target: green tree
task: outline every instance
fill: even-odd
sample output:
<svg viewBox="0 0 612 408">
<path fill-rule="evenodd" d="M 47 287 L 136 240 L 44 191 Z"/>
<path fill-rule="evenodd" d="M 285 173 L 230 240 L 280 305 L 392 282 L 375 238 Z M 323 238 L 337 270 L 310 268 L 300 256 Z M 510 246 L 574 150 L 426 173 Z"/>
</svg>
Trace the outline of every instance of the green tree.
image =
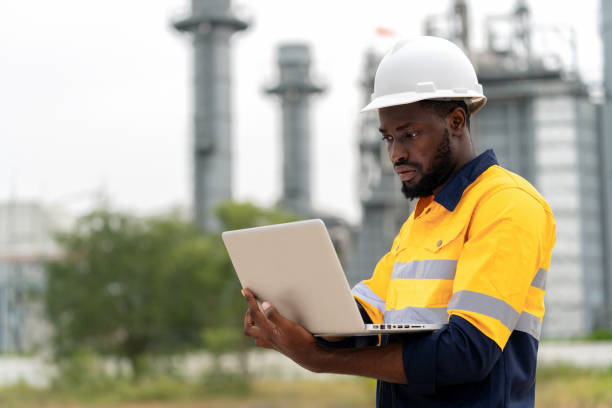
<svg viewBox="0 0 612 408">
<path fill-rule="evenodd" d="M 246 304 L 240 292 L 240 284 L 235 274 L 233 267 L 224 247 L 222 252 L 226 255 L 224 264 L 213 271 L 218 285 L 214 295 L 209 298 L 216 313 L 212 314 L 203 331 L 203 338 L 206 347 L 217 356 L 228 351 L 236 351 L 240 354 L 241 370 L 244 377 L 248 374 L 248 368 L 246 364 L 246 353 L 251 343 L 249 339 L 243 335 L 243 319 L 246 308 Z M 278 209 L 269 209 L 256 206 L 250 203 L 227 202 L 218 207 L 216 213 L 223 230 L 233 230 L 294 221 L 298 220 L 297 216 Z M 214 238 L 218 246 L 223 246 L 220 235 L 215 233 Z"/>
<path fill-rule="evenodd" d="M 143 218 L 107 210 L 98 210 L 79 219 L 72 230 L 58 235 L 57 240 L 64 252 L 64 257 L 47 265 L 47 284 L 45 293 L 46 313 L 54 329 L 54 345 L 58 358 L 66 357 L 83 349 L 88 349 L 100 354 L 117 356 L 129 359 L 135 379 L 143 372 L 147 355 L 173 353 L 204 345 L 217 354 L 230 350 L 246 351 L 249 342 L 242 334 L 242 322 L 245 306 L 237 279 L 219 233 L 204 233 L 174 214 L 159 217 Z M 217 214 L 223 229 L 236 229 L 291 221 L 297 218 L 274 209 L 264 209 L 248 203 L 227 203 L 219 207 Z M 245 364 L 242 373 L 248 372 Z"/>
<path fill-rule="evenodd" d="M 153 218 L 140 218 L 107 210 L 94 212 L 78 220 L 72 231 L 58 235 L 58 242 L 66 254 L 61 260 L 49 263 L 45 299 L 47 316 L 54 328 L 54 344 L 58 357 L 64 357 L 84 347 L 96 352 L 124 357 L 130 361 L 135 378 L 142 373 L 146 353 L 168 353 L 201 344 L 201 330 L 206 321 L 211 305 L 205 294 L 223 284 L 214 271 L 225 268 L 226 258 L 217 241 L 201 234 L 196 228 L 175 215 Z"/>
<path fill-rule="evenodd" d="M 228 202 L 219 206 L 216 213 L 223 230 L 233 230 L 295 221 L 299 218 L 292 214 L 276 209 L 269 209 L 256 206 L 250 203 Z M 240 286 L 229 257 L 225 256 L 226 264 L 220 269 L 215 272 L 222 284 L 216 300 L 219 312 L 214 316 L 215 322 L 209 322 L 214 326 L 222 326 L 232 322 L 237 322 L 242 328 L 242 320 L 245 310 L 245 302 L 240 293 Z M 220 234 L 215 234 L 215 238 L 223 249 L 224 254 L 227 254 L 221 240 Z"/>
</svg>

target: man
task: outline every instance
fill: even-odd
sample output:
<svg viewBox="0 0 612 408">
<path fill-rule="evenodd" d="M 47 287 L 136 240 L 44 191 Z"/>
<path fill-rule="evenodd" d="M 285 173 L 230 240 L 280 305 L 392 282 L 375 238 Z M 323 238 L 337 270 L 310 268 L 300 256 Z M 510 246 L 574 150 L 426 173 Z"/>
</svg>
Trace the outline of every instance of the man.
<svg viewBox="0 0 612 408">
<path fill-rule="evenodd" d="M 534 405 L 536 357 L 544 308 L 544 283 L 555 238 L 555 223 L 548 205 L 526 180 L 498 166 L 492 150 L 476 156 L 470 136 L 470 116 L 482 107 L 486 101 L 471 64 L 459 48 L 446 40 L 430 37 L 422 37 L 399 44 L 383 59 L 376 74 L 373 101 L 365 109 L 378 109 L 381 135 L 407 198 L 418 198 L 415 210 L 402 227 L 389 252 L 379 261 L 371 278 L 356 285 L 353 292 L 365 319 L 377 323 L 449 323 L 433 333 L 383 336 L 378 346 L 358 347 L 355 339 L 318 341 L 302 327 L 282 317 L 272 305 L 264 301 L 262 313 L 248 288 L 243 291 L 249 305 L 245 318 L 245 334 L 253 338 L 258 346 L 276 349 L 307 369 L 317 372 L 352 374 L 378 379 L 377 407 L 528 407 Z"/>
</svg>

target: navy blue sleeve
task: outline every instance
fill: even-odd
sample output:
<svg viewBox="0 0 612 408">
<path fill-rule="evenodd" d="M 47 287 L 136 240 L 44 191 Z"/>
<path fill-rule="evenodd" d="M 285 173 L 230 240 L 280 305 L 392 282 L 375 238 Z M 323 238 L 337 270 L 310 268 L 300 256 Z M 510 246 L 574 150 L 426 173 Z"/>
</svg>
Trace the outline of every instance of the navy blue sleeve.
<svg viewBox="0 0 612 408">
<path fill-rule="evenodd" d="M 487 376 L 503 352 L 496 343 L 463 318 L 452 315 L 447 326 L 426 336 L 405 336 L 403 340 L 403 364 L 408 384 L 404 386 L 408 392 L 422 394 L 434 394 L 437 386 L 477 382 Z"/>
<path fill-rule="evenodd" d="M 372 321 L 370 317 L 366 311 L 361 304 L 357 301 L 355 301 L 356 303 L 362 318 L 364 324 L 372 324 Z"/>
</svg>

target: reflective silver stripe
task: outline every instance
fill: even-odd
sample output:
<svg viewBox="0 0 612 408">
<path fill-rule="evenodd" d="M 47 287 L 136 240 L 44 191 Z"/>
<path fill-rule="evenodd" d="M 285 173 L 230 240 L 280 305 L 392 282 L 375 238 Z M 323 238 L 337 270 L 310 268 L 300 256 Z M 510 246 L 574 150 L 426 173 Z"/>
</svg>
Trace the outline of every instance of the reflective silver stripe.
<svg viewBox="0 0 612 408">
<path fill-rule="evenodd" d="M 519 313 L 511 306 L 502 300 L 491 296 L 467 290 L 463 290 L 455 293 L 452 297 L 448 304 L 448 309 L 454 309 L 475 312 L 494 318 L 498 320 L 511 331 L 514 329 L 519 318 Z"/>
<path fill-rule="evenodd" d="M 446 308 L 407 307 L 399 310 L 392 309 L 385 312 L 384 319 L 384 323 L 442 323 L 444 324 L 448 322 L 448 316 Z"/>
<path fill-rule="evenodd" d="M 537 340 L 539 341 L 541 332 L 542 323 L 540 319 L 536 316 L 526 312 L 522 312 L 518 321 L 516 325 L 515 330 L 525 332 L 529 334 Z"/>
<path fill-rule="evenodd" d="M 423 260 L 421 261 L 412 261 L 407 263 L 401 262 L 397 262 L 394 264 L 391 279 L 436 279 L 453 280 L 456 272 L 457 260 Z"/>
<path fill-rule="evenodd" d="M 538 271 L 531 284 L 531 286 L 545 290 L 547 274 L 547 270 L 545 269 L 540 268 Z"/>
<path fill-rule="evenodd" d="M 351 293 L 361 299 L 362 299 L 378 309 L 381 313 L 385 313 L 385 302 L 377 295 L 362 281 L 355 285 L 351 291 Z"/>
</svg>

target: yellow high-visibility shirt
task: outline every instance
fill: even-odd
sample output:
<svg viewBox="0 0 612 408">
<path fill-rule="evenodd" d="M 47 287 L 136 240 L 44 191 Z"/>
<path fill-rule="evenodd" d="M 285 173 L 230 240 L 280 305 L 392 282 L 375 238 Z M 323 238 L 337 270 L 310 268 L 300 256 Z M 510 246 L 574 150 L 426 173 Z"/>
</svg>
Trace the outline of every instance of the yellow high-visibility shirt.
<svg viewBox="0 0 612 408">
<path fill-rule="evenodd" d="M 353 294 L 367 312 L 374 323 L 446 323 L 452 314 L 462 317 L 491 339 L 503 350 L 512 332 L 522 331 L 539 340 L 544 312 L 545 283 L 556 235 L 554 218 L 549 206 L 531 184 L 521 177 L 495 164 L 472 170 L 475 180 L 454 180 L 454 192 L 443 189 L 440 195 L 420 198 L 414 211 L 403 225 L 390 250 L 378 263 L 371 279 L 360 282 L 353 289 Z"/>
</svg>

